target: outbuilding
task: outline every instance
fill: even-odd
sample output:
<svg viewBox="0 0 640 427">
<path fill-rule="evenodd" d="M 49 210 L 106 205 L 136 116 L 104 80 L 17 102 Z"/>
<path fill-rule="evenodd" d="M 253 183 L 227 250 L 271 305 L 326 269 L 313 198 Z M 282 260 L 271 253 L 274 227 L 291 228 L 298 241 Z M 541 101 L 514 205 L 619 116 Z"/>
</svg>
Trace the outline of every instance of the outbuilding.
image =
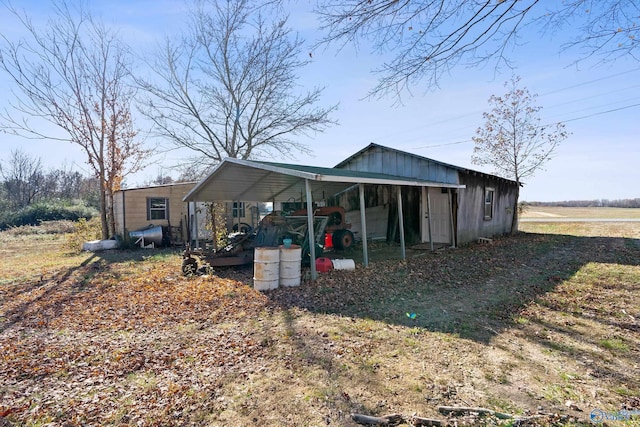
<svg viewBox="0 0 640 427">
<path fill-rule="evenodd" d="M 407 188 L 403 189 L 405 237 L 409 243 L 428 243 L 436 245 L 444 244 L 453 246 L 471 242 L 479 239 L 508 233 L 511 229 L 513 210 L 515 206 L 517 182 L 496 176 L 453 165 L 372 143 L 336 165 L 336 169 L 355 171 L 377 172 L 438 183 L 443 185 Z M 391 187 L 365 186 L 368 238 L 399 241 L 397 227 L 393 218 L 398 215 L 394 209 L 395 189 Z M 337 195 L 333 203 L 343 206 L 351 215 L 347 214 L 347 219 L 358 229 L 358 216 L 355 212 L 358 208 L 355 191 L 352 189 Z"/>
<path fill-rule="evenodd" d="M 365 266 L 368 262 L 367 242 L 375 238 L 400 242 L 402 257 L 405 256 L 405 238 L 409 243 L 453 246 L 480 238 L 506 233 L 510 230 L 517 186 L 515 182 L 492 175 L 462 168 L 376 144 L 371 144 L 338 164 L 333 168 L 231 159 L 226 159 L 210 174 L 196 185 L 185 197 L 184 201 L 232 201 L 253 200 L 277 203 L 303 201 L 312 205 L 339 205 L 344 206 L 356 237 L 362 241 Z M 309 209 L 309 230 L 313 229 L 312 209 Z M 312 277 L 315 277 L 315 267 L 311 262 Z"/>
</svg>

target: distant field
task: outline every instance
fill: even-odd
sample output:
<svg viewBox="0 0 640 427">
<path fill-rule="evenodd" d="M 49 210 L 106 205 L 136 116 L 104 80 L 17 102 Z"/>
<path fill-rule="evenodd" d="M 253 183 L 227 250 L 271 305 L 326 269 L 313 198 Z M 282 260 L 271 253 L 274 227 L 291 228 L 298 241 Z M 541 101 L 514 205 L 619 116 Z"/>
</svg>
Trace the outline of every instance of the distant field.
<svg viewBox="0 0 640 427">
<path fill-rule="evenodd" d="M 640 208 L 620 208 L 598 207 L 583 208 L 577 207 L 557 207 L 535 206 L 531 206 L 526 209 L 521 218 L 523 219 L 532 218 L 538 219 L 545 218 L 553 219 L 554 218 L 570 218 L 583 219 L 587 218 L 602 219 L 610 219 L 614 218 L 627 219 L 640 219 Z"/>
</svg>

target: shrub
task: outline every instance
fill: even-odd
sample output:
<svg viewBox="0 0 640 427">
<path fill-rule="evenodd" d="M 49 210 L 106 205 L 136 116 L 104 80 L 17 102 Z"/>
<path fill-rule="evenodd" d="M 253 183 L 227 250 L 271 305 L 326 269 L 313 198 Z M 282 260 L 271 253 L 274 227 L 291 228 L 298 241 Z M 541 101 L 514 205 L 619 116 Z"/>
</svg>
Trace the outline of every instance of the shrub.
<svg viewBox="0 0 640 427">
<path fill-rule="evenodd" d="M 0 231 L 12 227 L 18 227 L 28 225 L 36 226 L 47 221 L 57 221 L 64 220 L 77 221 L 81 218 L 90 219 L 98 215 L 98 211 L 94 208 L 89 207 L 82 203 L 41 202 L 33 204 L 14 212 L 8 212 L 2 215 L 0 219 Z"/>
<path fill-rule="evenodd" d="M 25 225 L 17 227 L 11 227 L 6 230 L 5 233 L 15 236 L 24 235 L 44 235 L 65 234 L 73 232 L 75 229 L 75 222 L 68 220 L 61 220 L 59 221 L 46 221 L 37 226 L 31 225 Z"/>
<path fill-rule="evenodd" d="M 88 241 L 99 240 L 101 237 L 101 225 L 99 217 L 95 217 L 89 220 L 81 217 L 75 224 L 75 230 L 66 236 L 65 244 L 65 248 L 71 251 L 78 252 L 82 250 L 83 243 Z"/>
</svg>

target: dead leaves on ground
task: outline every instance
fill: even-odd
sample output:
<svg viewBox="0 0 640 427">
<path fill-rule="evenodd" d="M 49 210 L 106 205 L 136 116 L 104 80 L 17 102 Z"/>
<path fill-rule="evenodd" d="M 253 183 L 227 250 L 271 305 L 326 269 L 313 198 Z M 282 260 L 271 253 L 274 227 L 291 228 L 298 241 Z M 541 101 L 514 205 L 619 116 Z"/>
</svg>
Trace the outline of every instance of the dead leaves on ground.
<svg viewBox="0 0 640 427">
<path fill-rule="evenodd" d="M 237 281 L 212 277 L 183 278 L 173 264 L 141 264 L 145 270 L 130 277 L 117 266 L 88 266 L 77 270 L 61 281 L 57 276 L 37 283 L 3 287 L 0 350 L 0 375 L 3 379 L 0 411 L 6 419 L 22 425 L 38 424 L 65 425 L 183 425 L 215 411 L 214 399 L 222 379 L 259 370 L 268 349 L 259 332 L 253 333 L 235 324 L 236 320 L 255 318 L 266 307 L 267 297 Z"/>
<path fill-rule="evenodd" d="M 565 298 L 585 313 L 606 297 L 605 285 L 601 295 L 578 292 L 562 283 L 585 264 L 613 262 L 611 256 L 622 257 L 619 262 L 637 266 L 637 249 L 616 246 L 615 254 L 600 240 L 577 239 L 567 236 L 522 235 L 511 239 L 496 239 L 493 244 L 411 258 L 401 262 L 396 259 L 378 262 L 370 268 L 321 274 L 318 281 L 262 293 L 252 290 L 247 269 L 221 276 L 181 277 L 178 260 L 131 263 L 109 263 L 98 261 L 70 270 L 39 276 L 36 280 L 0 286 L 0 418 L 19 425 L 206 425 L 232 405 L 222 389 L 277 368 L 300 372 L 316 369 L 318 374 L 348 367 L 369 377 L 385 377 L 394 368 L 378 361 L 379 337 L 389 337 L 366 319 L 380 320 L 406 351 L 420 353 L 426 348 L 418 335 L 430 331 L 459 333 L 479 348 L 503 330 L 515 313 L 534 324 L 537 314 L 526 312 L 532 300 L 566 310 Z M 291 313 L 303 316 L 308 312 L 337 313 L 334 338 L 322 325 L 301 326 L 308 318 L 296 322 Z M 372 389 L 364 396 L 355 389 L 335 388 L 341 404 L 350 408 L 380 397 Z M 597 313 L 603 319 L 613 308 L 624 314 L 614 326 L 622 326 L 639 317 L 630 298 L 622 307 L 607 306 Z M 452 358 L 437 341 L 429 358 L 435 360 Z M 451 394 L 432 394 L 428 388 L 416 394 L 451 401 Z M 322 403 L 331 411 L 341 407 L 323 397 Z M 554 289 L 554 300 L 542 296 Z M 637 330 L 627 328 L 626 333 L 637 337 Z M 605 342 L 612 347 L 619 344 L 613 338 Z M 456 355 L 461 365 L 472 364 Z M 407 384 L 394 379 L 399 389 Z"/>
<path fill-rule="evenodd" d="M 236 317 L 238 313 L 254 314 L 264 308 L 267 300 L 264 296 L 241 283 L 233 280 L 214 277 L 183 278 L 176 267 L 172 264 L 151 266 L 133 276 L 121 278 L 107 267 L 97 273 L 91 264 L 61 280 L 55 276 L 36 283 L 3 288 L 1 297 L 4 305 L 3 323 L 10 324 L 18 322 L 25 327 L 82 330 L 131 330 L 158 327 L 187 320 L 198 322 L 212 320 L 217 322 Z"/>
</svg>

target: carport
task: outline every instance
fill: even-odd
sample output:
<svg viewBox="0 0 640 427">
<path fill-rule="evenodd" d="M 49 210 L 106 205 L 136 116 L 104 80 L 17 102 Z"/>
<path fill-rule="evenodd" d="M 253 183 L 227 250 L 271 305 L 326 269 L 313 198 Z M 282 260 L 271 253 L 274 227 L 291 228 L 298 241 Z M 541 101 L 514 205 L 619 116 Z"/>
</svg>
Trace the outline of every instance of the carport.
<svg viewBox="0 0 640 427">
<path fill-rule="evenodd" d="M 389 185 L 397 187 L 398 216 L 402 259 L 406 258 L 402 209 L 401 186 L 456 188 L 464 188 L 464 185 L 433 182 L 383 174 L 340 169 L 267 162 L 263 162 L 226 158 L 205 178 L 196 185 L 184 198 L 184 202 L 243 201 L 280 202 L 293 200 L 306 201 L 308 207 L 313 206 L 313 201 L 323 199 L 341 192 L 356 185 L 359 187 L 359 198 L 362 229 L 363 263 L 368 266 L 368 257 L 364 189 L 365 184 Z M 307 209 L 309 242 L 315 242 L 313 230 L 313 209 Z M 317 276 L 315 262 L 310 262 L 311 276 L 314 281 Z M 315 259 L 315 245 L 310 243 L 309 247 L 311 259 Z"/>
</svg>

